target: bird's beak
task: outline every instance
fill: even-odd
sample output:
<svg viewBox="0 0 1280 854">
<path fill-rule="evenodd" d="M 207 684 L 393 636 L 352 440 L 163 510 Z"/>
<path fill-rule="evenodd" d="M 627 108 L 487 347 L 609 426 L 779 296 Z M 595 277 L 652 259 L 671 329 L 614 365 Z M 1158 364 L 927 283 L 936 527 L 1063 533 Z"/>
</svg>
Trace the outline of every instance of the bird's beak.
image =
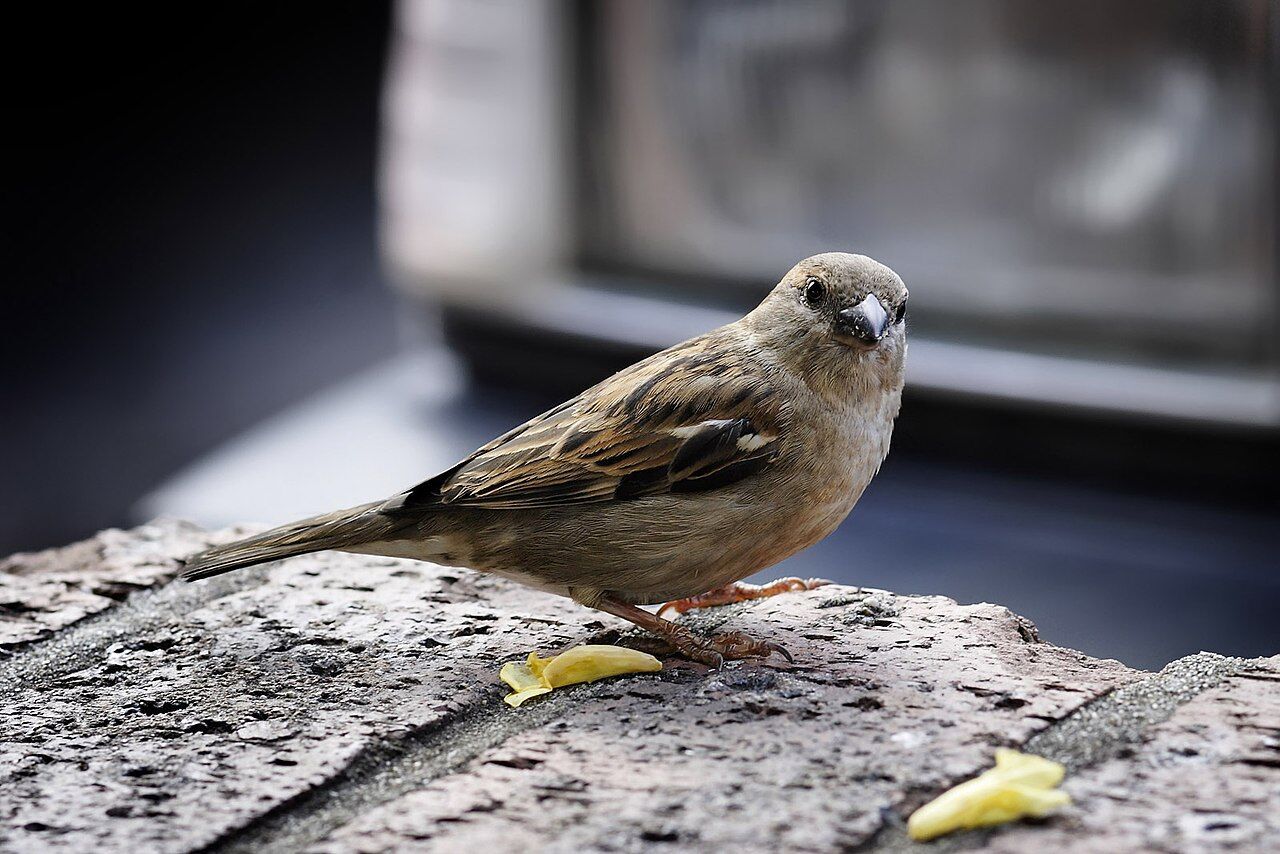
<svg viewBox="0 0 1280 854">
<path fill-rule="evenodd" d="M 866 348 L 874 347 L 885 335 L 889 327 L 889 316 L 875 294 L 870 294 L 857 306 L 840 310 L 837 315 L 836 324 L 836 332 L 838 337 L 845 342 Z"/>
</svg>

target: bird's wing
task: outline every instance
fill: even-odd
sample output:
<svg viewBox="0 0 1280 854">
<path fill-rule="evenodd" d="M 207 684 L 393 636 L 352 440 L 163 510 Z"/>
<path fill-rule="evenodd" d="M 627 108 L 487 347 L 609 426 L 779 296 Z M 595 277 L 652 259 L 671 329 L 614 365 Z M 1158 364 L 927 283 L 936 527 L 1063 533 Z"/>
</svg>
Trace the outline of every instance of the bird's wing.
<svg viewBox="0 0 1280 854">
<path fill-rule="evenodd" d="M 404 512 L 440 505 L 505 509 L 540 508 L 628 499 L 642 496 L 719 488 L 761 470 L 776 457 L 784 406 L 763 375 L 742 371 L 739 359 L 721 352 L 710 342 L 696 340 L 649 358 L 487 444 L 458 465 L 386 503 L 383 512 Z"/>
</svg>

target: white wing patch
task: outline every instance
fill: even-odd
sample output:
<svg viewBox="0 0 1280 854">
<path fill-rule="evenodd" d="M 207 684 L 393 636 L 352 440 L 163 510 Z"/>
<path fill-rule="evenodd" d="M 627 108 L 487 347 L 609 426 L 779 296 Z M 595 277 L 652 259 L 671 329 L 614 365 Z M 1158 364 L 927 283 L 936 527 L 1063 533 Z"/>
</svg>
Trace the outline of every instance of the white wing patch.
<svg viewBox="0 0 1280 854">
<path fill-rule="evenodd" d="M 674 437 L 680 439 L 687 439 L 702 430 L 706 423 L 699 423 L 697 424 L 689 425 L 672 428 L 667 432 Z"/>
<path fill-rule="evenodd" d="M 753 433 L 744 435 L 738 438 L 736 445 L 738 450 L 742 452 L 751 452 L 760 449 L 776 438 L 775 436 L 767 434 L 757 434 Z"/>
<path fill-rule="evenodd" d="M 748 433 L 739 437 L 736 442 L 736 447 L 739 452 L 748 453 L 758 450 L 777 438 L 775 434 L 761 433 Z M 692 425 L 681 426 L 668 430 L 669 434 L 678 439 L 687 439 L 701 432 L 711 425 L 726 425 L 731 423 L 731 419 L 722 419 L 720 420 L 711 420 Z"/>
</svg>

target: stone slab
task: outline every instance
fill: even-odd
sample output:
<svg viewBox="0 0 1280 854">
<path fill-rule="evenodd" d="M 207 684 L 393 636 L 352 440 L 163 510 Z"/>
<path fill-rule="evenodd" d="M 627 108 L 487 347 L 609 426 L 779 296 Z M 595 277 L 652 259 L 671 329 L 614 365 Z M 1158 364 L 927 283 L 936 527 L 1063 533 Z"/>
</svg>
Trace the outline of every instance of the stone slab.
<svg viewBox="0 0 1280 854">
<path fill-rule="evenodd" d="M 238 532 L 205 533 L 182 523 L 161 523 L 2 563 L 0 590 L 14 603 L 0 673 L 0 851 L 445 851 L 499 845 L 556 851 L 909 849 L 901 823 L 914 807 L 989 765 L 994 747 L 1035 745 L 1074 764 L 1067 785 L 1077 804 L 1048 822 L 954 836 L 932 848 L 1096 850 L 1101 842 L 1248 848 L 1274 832 L 1280 801 L 1276 663 L 1197 657 L 1155 676 L 1039 641 L 1033 625 L 1002 607 L 836 586 L 685 616 L 702 631 L 743 629 L 786 645 L 797 661 L 738 662 L 718 672 L 678 659 L 624 623 L 500 579 L 409 561 L 324 553 L 191 585 L 171 581 L 178 556 Z M 665 671 L 562 689 L 513 711 L 502 704 L 501 663 L 586 642 L 620 642 L 665 656 Z"/>
</svg>

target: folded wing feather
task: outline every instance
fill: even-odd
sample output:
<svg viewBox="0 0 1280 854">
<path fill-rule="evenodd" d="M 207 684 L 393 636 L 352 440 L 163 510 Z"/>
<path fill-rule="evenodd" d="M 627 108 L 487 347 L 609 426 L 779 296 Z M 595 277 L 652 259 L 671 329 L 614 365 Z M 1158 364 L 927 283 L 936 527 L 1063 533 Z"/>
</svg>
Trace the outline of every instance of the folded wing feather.
<svg viewBox="0 0 1280 854">
<path fill-rule="evenodd" d="M 760 376 L 747 377 L 734 370 L 734 360 L 718 351 L 715 342 L 693 340 L 680 349 L 658 354 L 487 444 L 459 464 L 384 504 L 382 512 L 399 513 L 443 505 L 510 509 L 551 507 L 580 503 L 632 499 L 640 496 L 718 488 L 760 471 L 774 459 L 782 426 L 778 401 Z"/>
</svg>

